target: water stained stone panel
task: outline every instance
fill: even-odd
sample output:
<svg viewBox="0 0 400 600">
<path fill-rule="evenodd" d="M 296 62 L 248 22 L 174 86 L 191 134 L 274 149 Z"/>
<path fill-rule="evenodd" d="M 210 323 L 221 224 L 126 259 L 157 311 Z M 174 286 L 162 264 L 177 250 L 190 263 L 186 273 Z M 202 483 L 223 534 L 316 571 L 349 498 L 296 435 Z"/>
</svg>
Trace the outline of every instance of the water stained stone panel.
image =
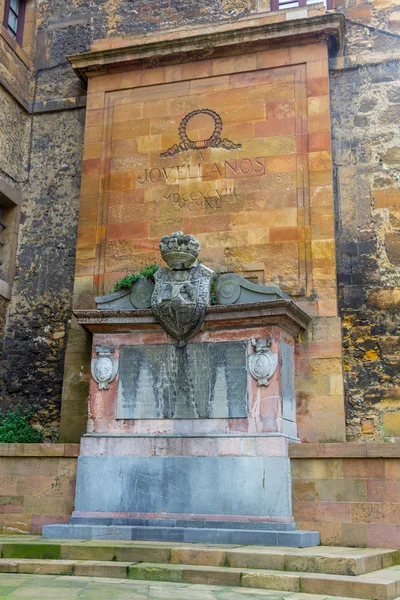
<svg viewBox="0 0 400 600">
<path fill-rule="evenodd" d="M 120 364 L 117 409 L 117 419 L 198 418 L 247 417 L 247 342 L 223 342 L 218 343 L 187 344 L 183 349 L 174 345 L 120 346 Z"/>
</svg>

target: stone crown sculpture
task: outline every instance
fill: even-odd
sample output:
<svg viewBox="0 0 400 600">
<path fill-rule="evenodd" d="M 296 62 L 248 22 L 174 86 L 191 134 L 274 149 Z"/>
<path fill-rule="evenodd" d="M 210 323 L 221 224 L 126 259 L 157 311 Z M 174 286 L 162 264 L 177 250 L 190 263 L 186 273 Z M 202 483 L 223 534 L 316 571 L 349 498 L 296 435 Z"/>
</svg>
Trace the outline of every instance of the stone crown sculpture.
<svg viewBox="0 0 400 600">
<path fill-rule="evenodd" d="M 191 268 L 197 260 L 200 253 L 200 244 L 193 235 L 189 234 L 185 235 L 182 231 L 178 231 L 162 238 L 160 244 L 160 250 L 163 258 L 170 268 L 174 270 L 182 270 Z"/>
<path fill-rule="evenodd" d="M 155 318 L 169 334 L 180 342 L 180 346 L 185 345 L 187 340 L 199 331 L 203 323 L 207 306 L 210 300 L 210 287 L 214 272 L 197 261 L 200 251 L 200 244 L 193 235 L 185 235 L 181 230 L 161 239 L 160 248 L 163 259 L 167 262 L 169 268 L 161 267 L 154 275 L 155 287 L 151 297 L 151 307 Z"/>
</svg>

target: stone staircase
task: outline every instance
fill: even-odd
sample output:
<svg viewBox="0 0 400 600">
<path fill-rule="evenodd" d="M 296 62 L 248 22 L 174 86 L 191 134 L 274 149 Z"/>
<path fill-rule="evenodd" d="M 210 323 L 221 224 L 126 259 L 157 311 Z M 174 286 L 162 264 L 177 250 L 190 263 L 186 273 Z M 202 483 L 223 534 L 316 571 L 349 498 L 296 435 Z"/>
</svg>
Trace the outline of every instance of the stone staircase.
<svg viewBox="0 0 400 600">
<path fill-rule="evenodd" d="M 206 584 L 252 588 L 373 600 L 393 600 L 400 597 L 400 575 L 399 552 L 395 550 L 342 548 L 338 547 L 286 548 L 246 546 L 110 541 L 86 540 L 82 541 L 48 540 L 37 537 L 0 536 L 0 573 L 66 575 L 171 582 Z"/>
</svg>

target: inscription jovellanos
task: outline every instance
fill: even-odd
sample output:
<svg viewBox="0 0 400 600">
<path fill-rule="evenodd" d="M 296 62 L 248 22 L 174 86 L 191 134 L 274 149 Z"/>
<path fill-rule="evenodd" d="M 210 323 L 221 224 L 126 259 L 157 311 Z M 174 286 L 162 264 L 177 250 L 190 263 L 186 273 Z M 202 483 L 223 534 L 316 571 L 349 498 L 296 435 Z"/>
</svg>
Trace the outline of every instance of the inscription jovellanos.
<svg viewBox="0 0 400 600">
<path fill-rule="evenodd" d="M 237 177 L 254 176 L 260 176 L 265 174 L 265 161 L 264 157 L 232 159 L 214 163 L 205 167 L 201 162 L 203 159 L 201 153 L 199 153 L 198 162 L 193 164 L 185 164 L 166 167 L 154 167 L 150 169 L 146 169 L 136 177 L 139 185 L 163 183 L 168 184 L 175 184 L 181 181 L 198 180 L 214 180 L 215 178 L 228 179 Z"/>
</svg>

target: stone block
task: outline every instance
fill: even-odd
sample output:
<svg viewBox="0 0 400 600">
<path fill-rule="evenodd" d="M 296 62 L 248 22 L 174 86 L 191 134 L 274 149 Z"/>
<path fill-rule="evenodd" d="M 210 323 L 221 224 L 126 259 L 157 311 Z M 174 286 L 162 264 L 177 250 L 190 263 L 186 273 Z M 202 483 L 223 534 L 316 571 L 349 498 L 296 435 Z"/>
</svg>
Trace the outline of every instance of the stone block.
<svg viewBox="0 0 400 600">
<path fill-rule="evenodd" d="M 112 546 L 81 544 L 60 544 L 60 558 L 65 560 L 72 559 L 77 560 L 100 561 L 113 561 L 115 556 L 115 548 Z"/>
<path fill-rule="evenodd" d="M 185 566 L 183 572 L 183 581 L 185 582 L 209 585 L 234 586 L 239 586 L 241 583 L 241 570 L 237 569 L 225 569 L 209 566 L 197 566 L 196 568 L 192 568 L 189 566 Z"/>
<path fill-rule="evenodd" d="M 27 543 L 17 542 L 16 543 L 10 542 L 6 542 L 3 544 L 2 555 L 4 558 L 49 559 L 53 559 L 57 560 L 60 559 L 60 545 L 55 543 L 49 543 L 31 542 Z"/>
<path fill-rule="evenodd" d="M 236 549 L 228 550 L 227 555 L 227 565 L 230 567 L 238 567 L 256 569 L 276 570 L 285 571 L 285 554 L 275 550 L 249 549 L 240 548 Z"/>
<path fill-rule="evenodd" d="M 252 545 L 252 544 L 277 546 L 277 532 L 271 531 L 263 531 L 251 529 L 246 530 L 228 529 L 209 529 L 203 528 L 199 529 L 193 528 L 187 528 L 183 534 L 183 541 L 193 543 L 231 544 Z"/>
<path fill-rule="evenodd" d="M 367 497 L 368 501 L 373 502 L 389 502 L 397 503 L 400 496 L 400 481 L 396 480 L 372 479 L 367 481 Z"/>
<path fill-rule="evenodd" d="M 365 503 L 353 503 L 351 506 L 351 521 L 357 523 L 368 523 L 385 524 L 396 523 L 400 518 L 400 504 L 364 502 Z"/>
<path fill-rule="evenodd" d="M 370 523 L 359 525 L 365 528 L 365 533 L 366 543 L 369 545 L 382 548 L 396 548 L 400 547 L 400 527 L 397 523 L 383 524 Z"/>
<path fill-rule="evenodd" d="M 75 507 L 76 511 L 138 512 L 196 514 L 227 514 L 263 516 L 291 516 L 290 479 L 288 458 L 282 457 L 263 458 L 259 457 L 152 457 L 82 457 L 78 459 L 78 475 Z M 204 491 L 201 495 L 196 492 L 200 488 Z M 150 490 L 147 483 L 150 479 L 152 483 Z M 217 493 L 214 485 L 218 481 Z M 107 473 L 107 483 L 103 480 Z"/>
<path fill-rule="evenodd" d="M 167 547 L 142 545 L 138 546 L 125 545 L 117 546 L 115 548 L 115 560 L 119 561 L 130 562 L 162 563 L 167 563 L 171 562 L 171 549 Z"/>
<path fill-rule="evenodd" d="M 342 459 L 334 458 L 321 458 L 317 459 L 297 460 L 291 462 L 292 474 L 293 480 L 301 479 L 312 480 L 337 480 L 343 478 L 343 463 Z"/>
<path fill-rule="evenodd" d="M 215 566 L 220 567 L 226 565 L 227 551 L 209 548 L 205 549 L 181 548 L 171 548 L 171 556 L 170 560 L 172 564 L 200 565 Z M 153 562 L 159 562 L 158 560 Z"/>
<path fill-rule="evenodd" d="M 293 494 L 293 500 L 294 504 L 298 501 L 302 502 L 314 501 L 319 499 L 316 489 L 316 482 L 314 481 L 299 480 L 293 482 L 292 486 Z"/>
<path fill-rule="evenodd" d="M 371 600 L 393 600 L 396 596 L 396 584 L 385 581 L 380 582 L 376 582 L 369 580 L 359 580 L 366 577 L 365 575 L 357 577 L 334 575 L 313 575 L 303 574 L 300 578 L 300 583 L 302 592 L 312 594 L 325 594 L 328 587 L 330 593 L 336 596 L 340 596 L 358 598 L 362 597 Z"/>
<path fill-rule="evenodd" d="M 400 411 L 395 412 L 388 412 L 383 415 L 383 420 L 384 434 L 387 436 L 400 437 Z"/>
<path fill-rule="evenodd" d="M 400 460 L 397 458 L 392 458 L 384 461 L 384 471 L 385 475 L 382 477 L 385 477 L 389 479 L 399 479 L 400 477 Z"/>
<path fill-rule="evenodd" d="M 79 540 L 84 539 L 91 539 L 91 535 L 92 529 L 90 526 L 79 526 L 75 525 L 72 527 L 66 524 L 58 524 L 54 525 L 45 525 L 43 528 L 42 535 L 44 539 L 75 539 Z"/>
<path fill-rule="evenodd" d="M 277 546 L 298 547 L 303 547 L 318 546 L 320 543 L 320 536 L 319 532 L 315 531 L 295 531 L 291 532 L 277 532 Z"/>
<path fill-rule="evenodd" d="M 18 561 L 18 573 L 30 574 L 53 575 L 72 575 L 74 571 L 75 561 L 61 560 L 52 561 L 46 560 L 36 560 L 22 559 Z"/>
<path fill-rule="evenodd" d="M 366 547 L 368 544 L 368 537 L 367 524 L 361 523 L 341 523 L 341 542 L 344 546 L 357 547 Z M 371 547 L 386 547 L 379 544 L 371 544 Z"/>
<path fill-rule="evenodd" d="M 262 573 L 242 571 L 241 585 L 244 587 L 257 588 L 268 590 L 275 590 L 293 592 L 300 592 L 300 577 L 297 575 L 286 573 Z"/>
<path fill-rule="evenodd" d="M 178 582 L 182 583 L 184 580 L 184 570 L 182 566 L 174 565 L 165 565 L 161 567 L 157 565 L 143 563 L 141 564 L 131 565 L 128 570 L 128 578 L 131 579 L 154 581 L 161 581 Z"/>
<path fill-rule="evenodd" d="M 328 522 L 324 521 L 317 524 L 314 522 L 301 522 L 301 528 L 299 523 L 299 528 L 306 530 L 311 530 L 316 529 L 319 531 L 321 539 L 321 544 L 326 545 L 339 545 L 341 542 L 341 529 L 342 523 L 338 522 Z"/>
<path fill-rule="evenodd" d="M 74 567 L 74 575 L 90 577 L 103 577 L 124 579 L 128 577 L 128 570 L 131 566 L 131 563 L 130 563 L 99 561 L 84 561 L 86 562 L 76 563 Z"/>
<path fill-rule="evenodd" d="M 15 562 L 3 558 L 1 559 L 0 560 L 0 573 L 17 573 L 18 571 L 18 564 L 15 560 Z"/>
<path fill-rule="evenodd" d="M 343 477 L 351 479 L 373 479 L 377 478 L 381 479 L 385 477 L 385 463 L 384 459 L 377 458 L 373 459 L 365 458 L 351 458 L 343 460 Z"/>
<path fill-rule="evenodd" d="M 317 502 L 297 502 L 294 508 L 294 517 L 306 521 L 329 522 L 351 522 L 351 504 L 344 502 Z"/>
<path fill-rule="evenodd" d="M 321 501 L 346 502 L 358 501 L 359 502 L 367 499 L 367 482 L 363 479 L 344 479 L 342 480 L 319 480 L 315 482 L 315 487 L 317 499 Z"/>
</svg>

